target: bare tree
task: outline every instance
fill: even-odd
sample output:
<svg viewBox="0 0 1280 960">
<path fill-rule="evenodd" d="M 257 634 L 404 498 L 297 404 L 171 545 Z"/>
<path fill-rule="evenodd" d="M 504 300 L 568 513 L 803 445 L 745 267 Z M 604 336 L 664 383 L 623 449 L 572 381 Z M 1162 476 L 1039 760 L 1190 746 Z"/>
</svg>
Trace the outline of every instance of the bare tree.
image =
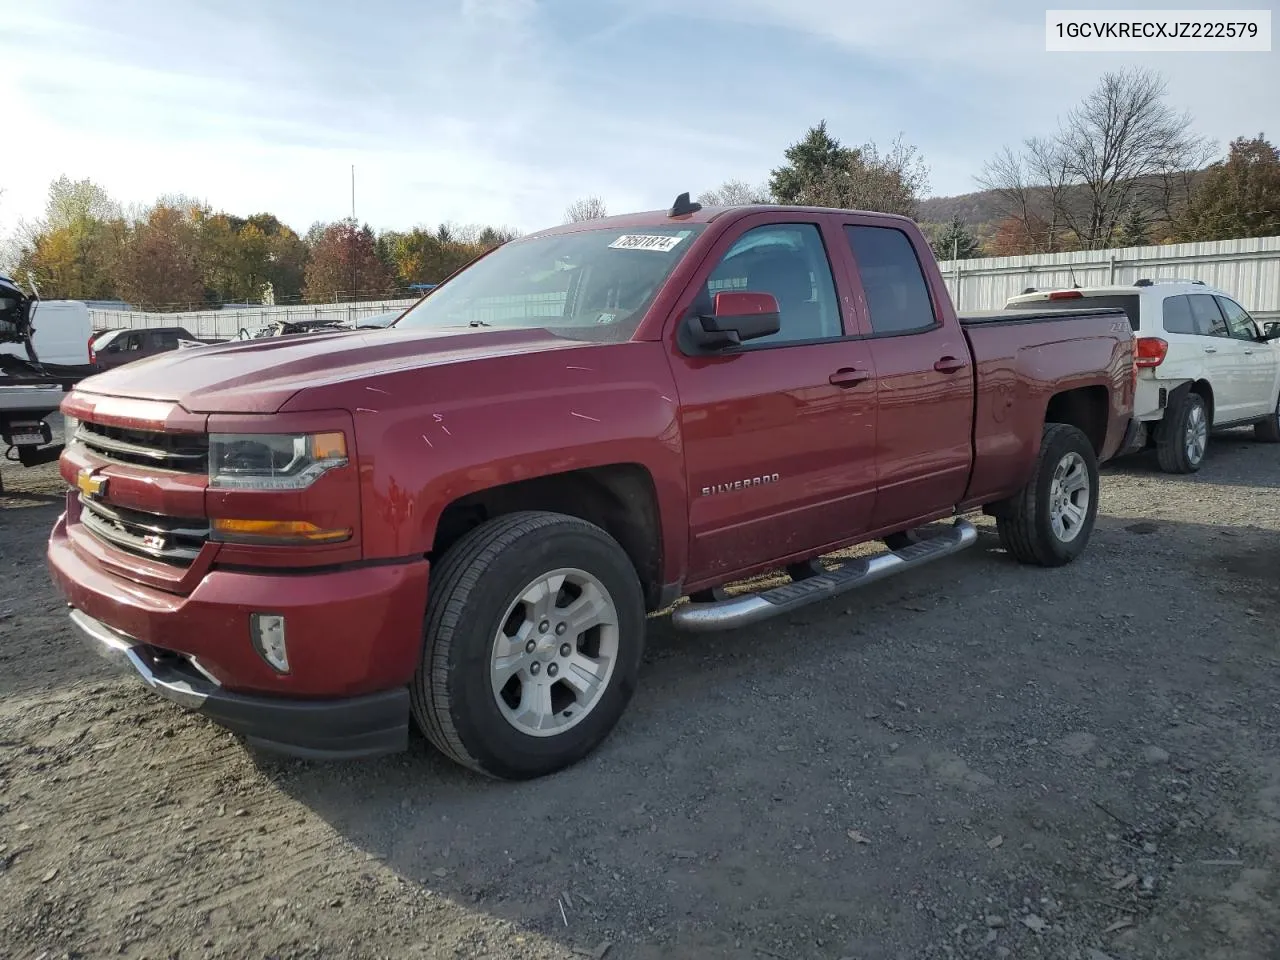
<svg viewBox="0 0 1280 960">
<path fill-rule="evenodd" d="M 1191 132 L 1191 118 L 1166 104 L 1166 83 L 1159 74 L 1149 70 L 1131 69 L 1104 74 L 1097 87 L 1070 113 L 1052 136 L 1025 140 L 1020 151 L 1004 148 L 984 169 L 977 182 L 1001 198 L 1004 216 L 1022 223 L 1040 251 L 1049 252 L 1072 246 L 1098 250 L 1117 241 L 1123 221 L 1136 215 L 1171 222 L 1186 199 L 1194 172 L 1213 151 L 1207 141 Z"/>
<path fill-rule="evenodd" d="M 607 216 L 607 210 L 604 200 L 597 196 L 594 195 L 577 199 L 566 208 L 565 215 L 565 222 L 578 222 L 599 219 Z"/>
<path fill-rule="evenodd" d="M 1099 86 L 1070 114 L 1059 136 L 1070 177 L 1082 185 L 1087 200 L 1081 215 L 1068 210 L 1069 224 L 1087 249 L 1109 247 L 1127 210 L 1148 198 L 1154 179 L 1171 172 L 1205 141 L 1190 133 L 1191 115 L 1175 111 L 1165 103 L 1166 83 L 1157 72 L 1136 69 L 1104 74 Z"/>
<path fill-rule="evenodd" d="M 770 203 L 770 197 L 767 187 L 751 185 L 742 180 L 732 179 L 725 181 L 717 188 L 703 192 L 697 197 L 697 201 L 705 206 L 741 206 Z"/>
</svg>

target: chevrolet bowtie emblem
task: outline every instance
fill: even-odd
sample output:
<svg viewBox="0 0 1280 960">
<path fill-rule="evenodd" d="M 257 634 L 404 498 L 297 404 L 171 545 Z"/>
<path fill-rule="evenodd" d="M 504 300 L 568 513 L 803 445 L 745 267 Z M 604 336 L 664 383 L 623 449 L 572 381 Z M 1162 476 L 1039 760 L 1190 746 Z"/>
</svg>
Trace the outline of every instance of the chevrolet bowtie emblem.
<svg viewBox="0 0 1280 960">
<path fill-rule="evenodd" d="M 91 471 L 81 469 L 77 476 L 77 486 L 81 493 L 89 497 L 100 497 L 106 494 L 107 478 L 92 474 Z"/>
</svg>

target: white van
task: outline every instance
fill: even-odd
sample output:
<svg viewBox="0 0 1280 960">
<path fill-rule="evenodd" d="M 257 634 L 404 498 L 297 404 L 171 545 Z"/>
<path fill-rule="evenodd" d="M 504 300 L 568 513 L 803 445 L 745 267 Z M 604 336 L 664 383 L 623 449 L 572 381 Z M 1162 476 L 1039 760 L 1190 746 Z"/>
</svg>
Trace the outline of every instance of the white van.
<svg viewBox="0 0 1280 960">
<path fill-rule="evenodd" d="M 33 344 L 39 359 L 42 363 L 72 366 L 84 366 L 89 364 L 89 342 L 94 336 L 87 306 L 83 302 L 67 300 L 40 301 L 35 309 L 33 323 L 35 332 Z M 26 360 L 24 344 L 0 343 L 0 352 Z"/>
</svg>

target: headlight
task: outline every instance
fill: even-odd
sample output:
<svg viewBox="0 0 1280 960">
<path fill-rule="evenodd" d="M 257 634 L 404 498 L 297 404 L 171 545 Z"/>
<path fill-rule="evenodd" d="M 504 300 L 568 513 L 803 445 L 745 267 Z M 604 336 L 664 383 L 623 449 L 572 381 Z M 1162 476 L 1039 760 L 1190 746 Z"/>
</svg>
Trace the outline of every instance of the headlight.
<svg viewBox="0 0 1280 960">
<path fill-rule="evenodd" d="M 307 487 L 328 470 L 344 466 L 348 463 L 344 434 L 338 432 L 305 435 L 215 434 L 209 436 L 209 477 L 211 487 L 268 490 L 293 490 Z"/>
</svg>

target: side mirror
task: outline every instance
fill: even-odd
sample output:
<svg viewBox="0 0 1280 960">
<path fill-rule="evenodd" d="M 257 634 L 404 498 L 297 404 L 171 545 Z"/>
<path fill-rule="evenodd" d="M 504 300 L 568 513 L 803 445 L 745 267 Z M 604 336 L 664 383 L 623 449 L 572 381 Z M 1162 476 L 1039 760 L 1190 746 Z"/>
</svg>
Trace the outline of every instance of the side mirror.
<svg viewBox="0 0 1280 960">
<path fill-rule="evenodd" d="M 1263 342 L 1272 340 L 1280 339 L 1280 321 L 1267 321 L 1262 324 L 1262 333 L 1260 338 Z"/>
<path fill-rule="evenodd" d="M 714 296 L 712 315 L 692 315 L 689 320 L 689 329 L 696 344 L 704 349 L 719 349 L 739 345 L 743 342 L 771 335 L 780 331 L 780 313 L 776 298 L 770 293 L 723 291 Z"/>
</svg>

